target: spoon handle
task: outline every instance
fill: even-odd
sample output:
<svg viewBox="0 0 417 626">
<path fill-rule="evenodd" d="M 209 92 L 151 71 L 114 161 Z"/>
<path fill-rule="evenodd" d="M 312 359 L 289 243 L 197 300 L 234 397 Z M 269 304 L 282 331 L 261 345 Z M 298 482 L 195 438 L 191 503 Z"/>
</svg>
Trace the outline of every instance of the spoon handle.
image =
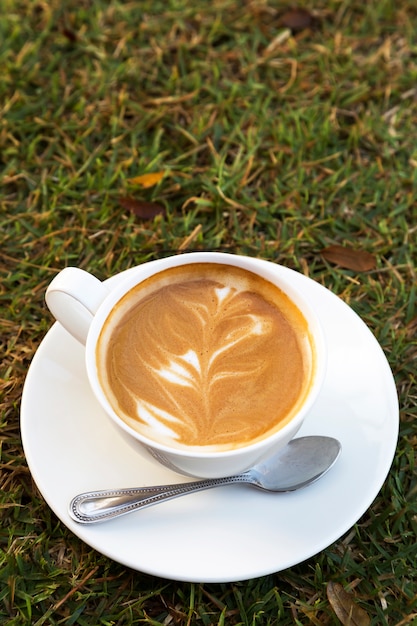
<svg viewBox="0 0 417 626">
<path fill-rule="evenodd" d="M 162 486 L 86 492 L 75 496 L 69 504 L 69 514 L 72 519 L 80 523 L 86 524 L 104 521 L 171 499 L 195 492 L 229 484 L 250 482 L 250 475 L 241 474 L 241 475 L 176 484 Z"/>
</svg>

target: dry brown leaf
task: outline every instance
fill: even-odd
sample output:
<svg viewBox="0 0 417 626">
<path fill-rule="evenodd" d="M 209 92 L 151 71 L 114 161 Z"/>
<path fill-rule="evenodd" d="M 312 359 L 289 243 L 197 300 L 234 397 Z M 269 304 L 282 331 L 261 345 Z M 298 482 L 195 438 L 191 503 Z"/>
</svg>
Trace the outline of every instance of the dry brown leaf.
<svg viewBox="0 0 417 626">
<path fill-rule="evenodd" d="M 128 179 L 129 184 L 134 184 L 142 186 L 144 188 L 148 188 L 153 186 L 160 182 L 165 175 L 167 171 L 160 171 L 156 172 L 147 173 Z"/>
<path fill-rule="evenodd" d="M 78 41 L 78 36 L 76 32 L 69 28 L 65 27 L 62 28 L 62 34 L 72 43 L 76 43 L 74 42 Z"/>
<path fill-rule="evenodd" d="M 291 30 L 294 33 L 296 33 L 309 28 L 313 28 L 316 24 L 317 21 L 315 16 L 308 10 L 303 8 L 295 8 L 290 10 L 289 10 L 282 15 L 280 19 L 280 25 Z"/>
<path fill-rule="evenodd" d="M 331 263 L 336 264 L 344 268 L 359 272 L 372 270 L 376 268 L 376 257 L 372 254 L 363 250 L 359 250 L 336 244 L 323 249 L 320 254 Z"/>
<path fill-rule="evenodd" d="M 139 200 L 134 198 L 130 196 L 119 197 L 119 204 L 124 208 L 135 214 L 137 216 L 143 219 L 152 219 L 158 215 L 165 214 L 165 208 L 161 205 L 157 203 Z"/>
<path fill-rule="evenodd" d="M 356 604 L 354 596 L 346 591 L 340 583 L 329 582 L 327 586 L 327 597 L 332 608 L 338 618 L 344 626 L 368 626 L 370 623 L 370 619 L 366 611 Z"/>
</svg>

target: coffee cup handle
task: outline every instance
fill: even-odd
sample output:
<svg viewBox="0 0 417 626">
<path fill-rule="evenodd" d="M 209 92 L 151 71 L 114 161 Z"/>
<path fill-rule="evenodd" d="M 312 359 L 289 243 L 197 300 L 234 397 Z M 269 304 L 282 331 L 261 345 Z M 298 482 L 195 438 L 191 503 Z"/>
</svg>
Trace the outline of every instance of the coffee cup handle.
<svg viewBox="0 0 417 626">
<path fill-rule="evenodd" d="M 89 328 L 95 313 L 109 292 L 103 283 L 91 274 L 79 268 L 73 267 L 67 267 L 62 270 L 52 281 L 48 287 L 45 296 L 46 304 L 57 321 L 75 338 L 85 346 Z"/>
</svg>

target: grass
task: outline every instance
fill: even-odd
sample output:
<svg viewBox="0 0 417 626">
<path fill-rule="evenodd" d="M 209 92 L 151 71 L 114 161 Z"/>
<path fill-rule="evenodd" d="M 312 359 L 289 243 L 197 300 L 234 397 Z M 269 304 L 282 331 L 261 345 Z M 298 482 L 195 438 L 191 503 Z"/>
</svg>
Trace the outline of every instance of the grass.
<svg viewBox="0 0 417 626">
<path fill-rule="evenodd" d="M 417 160 L 415 133 L 417 118 L 416 8 L 413 0 L 320 0 L 298 3 L 317 14 L 315 28 L 292 33 L 282 19 L 294 5 L 276 0 L 216 0 L 70 1 L 4 0 L 0 20 L 0 147 L 1 187 L 0 236 L 2 377 L 1 381 L 0 614 L 7 625 L 119 625 L 129 624 L 218 625 L 340 625 L 325 590 L 330 581 L 342 584 L 375 625 L 417 624 L 416 566 L 417 496 L 416 356 Z M 58 521 L 34 486 L 20 445 L 19 402 L 28 365 L 52 321 L 43 304 L 45 288 L 59 269 L 73 263 L 103 278 L 141 262 L 183 250 L 221 249 L 275 261 L 305 273 L 338 294 L 360 314 L 381 343 L 395 376 L 401 405 L 401 433 L 393 467 L 377 499 L 349 533 L 316 557 L 281 573 L 234 584 L 188 584 L 159 579 L 127 569 L 90 549 Z M 375 254 L 377 268 L 363 274 L 325 262 L 319 251 L 334 243 Z M 164 205 L 166 215 L 143 221 L 120 206 L 124 195 Z M 129 183 L 129 178 L 161 169 L 168 173 L 154 188 L 141 189 Z"/>
</svg>

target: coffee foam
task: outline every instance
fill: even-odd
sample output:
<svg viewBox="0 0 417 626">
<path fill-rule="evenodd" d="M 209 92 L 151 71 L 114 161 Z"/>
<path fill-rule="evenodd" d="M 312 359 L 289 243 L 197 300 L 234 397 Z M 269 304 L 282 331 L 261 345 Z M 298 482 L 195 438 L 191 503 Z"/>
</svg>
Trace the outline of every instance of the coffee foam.
<svg viewBox="0 0 417 626">
<path fill-rule="evenodd" d="M 103 328 L 98 344 L 98 370 L 103 388 L 111 390 L 107 396 L 116 413 L 133 428 L 149 438 L 174 446 L 201 446 L 218 450 L 240 447 L 261 439 L 289 421 L 303 400 L 309 388 L 313 363 L 307 323 L 298 309 L 278 287 L 251 272 L 230 266 L 198 263 L 171 269 L 155 276 L 130 291 L 113 310 Z"/>
</svg>

